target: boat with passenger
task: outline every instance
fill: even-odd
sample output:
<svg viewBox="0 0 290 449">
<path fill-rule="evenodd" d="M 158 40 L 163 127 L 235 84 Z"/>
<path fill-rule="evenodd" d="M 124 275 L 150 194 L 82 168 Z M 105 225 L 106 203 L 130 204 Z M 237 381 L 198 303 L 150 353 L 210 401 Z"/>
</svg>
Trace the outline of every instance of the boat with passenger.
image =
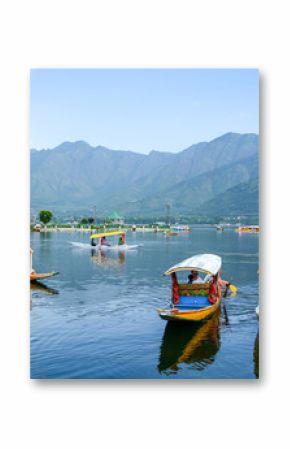
<svg viewBox="0 0 290 449">
<path fill-rule="evenodd" d="M 157 311 L 160 317 L 165 320 L 182 320 L 195 322 L 204 320 L 213 315 L 220 305 L 222 297 L 222 282 L 220 275 L 222 260 L 220 256 L 213 254 L 198 254 L 187 259 L 168 269 L 163 275 L 171 276 L 172 284 L 172 297 L 169 309 L 158 309 Z M 187 283 L 178 281 L 177 274 L 184 274 L 183 272 L 190 273 L 188 277 Z M 203 278 L 197 276 L 197 274 L 203 276 Z"/>
<path fill-rule="evenodd" d="M 247 226 L 239 226 L 235 231 L 239 233 L 259 233 L 260 231 L 260 227 L 256 225 L 251 225 Z"/>
<path fill-rule="evenodd" d="M 189 226 L 187 225 L 176 224 L 172 226 L 171 225 L 171 230 L 173 230 L 173 232 L 189 232 L 190 230 Z"/>
<path fill-rule="evenodd" d="M 91 239 L 90 246 L 92 248 L 106 250 L 108 249 L 113 250 L 123 250 L 121 251 L 135 249 L 143 245 L 139 244 L 129 245 L 126 242 L 126 235 L 125 231 L 121 230 L 120 231 L 104 232 L 92 234 L 90 236 L 90 241 Z M 118 236 L 118 244 L 109 243 L 107 238 L 112 236 Z M 76 242 L 70 242 L 76 246 L 79 245 L 85 246 L 84 245 Z"/>
</svg>

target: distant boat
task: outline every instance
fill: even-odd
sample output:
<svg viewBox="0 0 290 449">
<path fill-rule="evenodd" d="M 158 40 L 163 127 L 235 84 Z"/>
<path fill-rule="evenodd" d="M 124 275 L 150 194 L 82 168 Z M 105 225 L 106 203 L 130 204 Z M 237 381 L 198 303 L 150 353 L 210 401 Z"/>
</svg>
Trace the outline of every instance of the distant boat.
<svg viewBox="0 0 290 449">
<path fill-rule="evenodd" d="M 225 226 L 220 224 L 218 225 L 216 225 L 216 230 L 219 231 L 223 231 Z"/>
<path fill-rule="evenodd" d="M 176 224 L 171 227 L 172 230 L 176 232 L 188 232 L 190 229 L 188 225 L 182 225 Z"/>
<path fill-rule="evenodd" d="M 260 232 L 260 228 L 259 226 L 255 226 L 251 225 L 249 226 L 240 226 L 234 230 L 237 232 L 240 233 L 258 233 Z"/>
<path fill-rule="evenodd" d="M 42 227 L 40 224 L 36 224 L 33 226 L 33 230 L 36 232 L 40 232 Z"/>
<path fill-rule="evenodd" d="M 163 274 L 172 276 L 172 300 L 170 309 L 158 309 L 157 312 L 162 319 L 167 320 L 201 321 L 210 317 L 219 308 L 222 297 L 221 290 L 219 286 L 219 273 L 222 262 L 221 257 L 213 254 L 200 254 L 189 258 L 170 268 Z M 211 277 L 211 281 L 203 283 L 183 284 L 179 284 L 176 273 L 182 271 L 195 271 L 205 273 Z"/>
<path fill-rule="evenodd" d="M 105 232 L 97 233 L 90 235 L 91 243 L 70 242 L 73 246 L 81 248 L 95 250 L 99 249 L 106 250 L 112 250 L 123 251 L 135 249 L 144 245 L 140 244 L 130 245 L 126 244 L 126 240 L 125 231 L 112 231 L 110 232 Z M 106 237 L 110 237 L 112 236 L 119 236 L 119 240 L 118 244 L 111 244 L 107 242 Z M 98 242 L 95 242 L 94 239 L 98 239 Z"/>
</svg>

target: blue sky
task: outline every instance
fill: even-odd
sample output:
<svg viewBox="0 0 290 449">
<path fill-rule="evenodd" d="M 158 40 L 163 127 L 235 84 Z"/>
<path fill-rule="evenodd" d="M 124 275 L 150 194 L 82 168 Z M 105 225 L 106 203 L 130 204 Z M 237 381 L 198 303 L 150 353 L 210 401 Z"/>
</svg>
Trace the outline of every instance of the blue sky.
<svg viewBox="0 0 290 449">
<path fill-rule="evenodd" d="M 85 140 L 93 146 L 102 145 L 112 149 L 130 150 L 147 154 L 152 150 L 176 152 L 186 148 L 194 143 L 211 140 L 227 132 L 250 133 L 259 133 L 259 72 L 254 69 L 32 69 L 31 74 L 30 127 L 30 144 L 33 149 L 52 148 L 65 141 Z"/>
</svg>

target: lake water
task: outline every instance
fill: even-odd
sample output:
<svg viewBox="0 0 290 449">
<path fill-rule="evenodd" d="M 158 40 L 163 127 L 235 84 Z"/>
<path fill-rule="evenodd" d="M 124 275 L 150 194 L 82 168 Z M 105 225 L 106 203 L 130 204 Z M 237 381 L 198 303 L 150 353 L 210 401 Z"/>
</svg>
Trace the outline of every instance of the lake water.
<svg viewBox="0 0 290 449">
<path fill-rule="evenodd" d="M 85 233 L 32 233 L 33 267 L 39 272 L 60 271 L 58 276 L 45 280 L 42 285 L 31 288 L 31 378 L 41 379 L 54 378 L 108 379 L 141 378 L 220 379 L 224 378 L 245 379 L 258 377 L 259 365 L 259 349 L 258 326 L 255 311 L 258 301 L 259 286 L 258 273 L 258 234 L 237 234 L 230 228 L 221 233 L 210 227 L 196 227 L 191 232 L 168 238 L 158 233 L 127 233 L 128 244 L 143 243 L 137 250 L 117 253 L 113 251 L 92 254 L 90 249 L 72 247 L 71 241 L 87 243 L 90 237 Z M 212 253 L 220 255 L 223 261 L 222 277 L 238 286 L 238 294 L 233 298 L 224 299 L 219 313 L 200 325 L 162 321 L 155 310 L 169 305 L 171 293 L 170 278 L 162 275 L 166 269 L 186 258 L 199 253 Z"/>
</svg>

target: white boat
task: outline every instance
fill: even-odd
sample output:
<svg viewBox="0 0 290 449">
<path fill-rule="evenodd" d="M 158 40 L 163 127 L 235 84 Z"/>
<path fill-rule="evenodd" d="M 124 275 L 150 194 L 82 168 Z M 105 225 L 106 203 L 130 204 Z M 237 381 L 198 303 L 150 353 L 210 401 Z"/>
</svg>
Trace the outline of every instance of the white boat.
<svg viewBox="0 0 290 449">
<path fill-rule="evenodd" d="M 188 232 L 190 229 L 188 225 L 182 225 L 176 224 L 171 227 L 172 230 L 178 232 Z"/>
<path fill-rule="evenodd" d="M 126 244 L 122 245 L 100 245 L 92 246 L 91 244 L 71 241 L 70 244 L 78 248 L 82 249 L 99 250 L 97 249 L 106 250 L 111 250 L 120 251 L 133 250 L 138 248 L 139 247 L 143 246 L 142 244 L 130 245 Z"/>
</svg>

